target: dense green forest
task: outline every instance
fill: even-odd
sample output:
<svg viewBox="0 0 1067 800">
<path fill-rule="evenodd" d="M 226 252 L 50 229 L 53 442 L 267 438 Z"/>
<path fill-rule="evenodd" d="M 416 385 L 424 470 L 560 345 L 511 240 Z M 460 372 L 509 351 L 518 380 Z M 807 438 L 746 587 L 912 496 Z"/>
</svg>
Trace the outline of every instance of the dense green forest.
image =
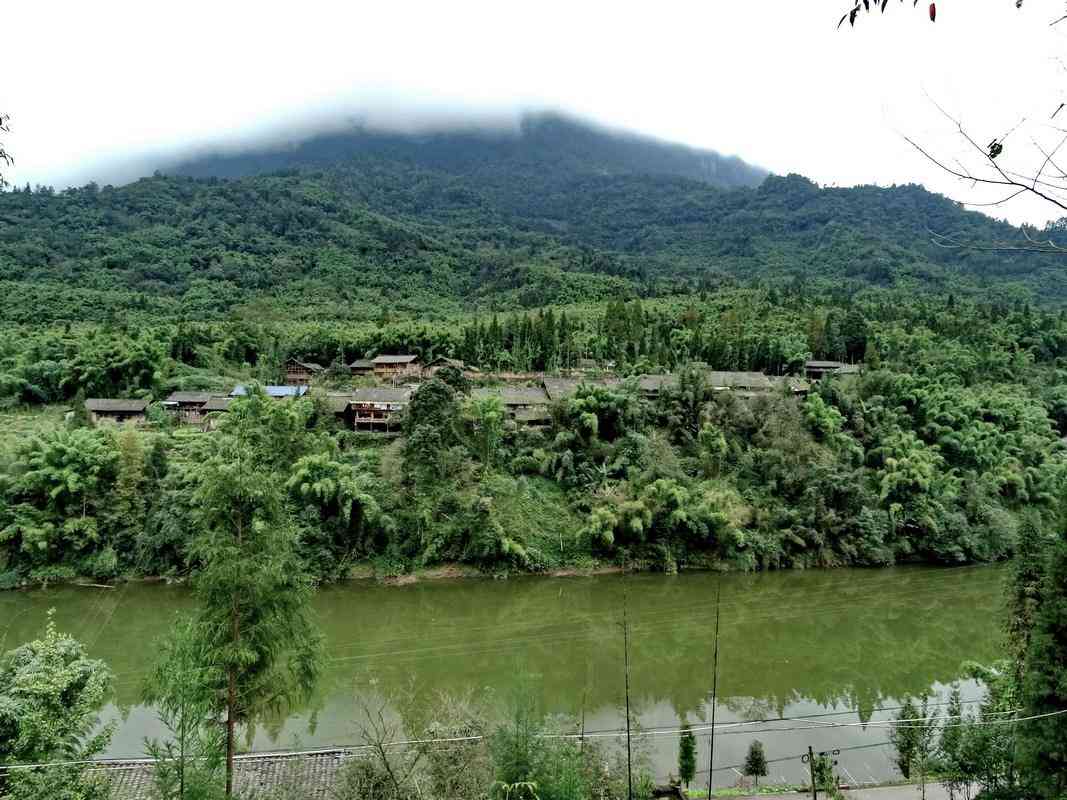
<svg viewBox="0 0 1067 800">
<path fill-rule="evenodd" d="M 236 381 L 279 382 L 284 358 L 297 355 L 328 366 L 320 390 L 304 402 L 271 410 L 288 437 L 278 445 L 290 512 L 302 525 L 305 554 L 320 579 L 338 578 L 360 561 L 391 573 L 452 560 L 497 572 L 628 561 L 664 569 L 720 564 L 739 568 L 997 559 L 1011 554 L 1023 511 L 1058 514 L 1067 418 L 1067 320 L 1054 306 L 1065 297 L 1062 266 L 1048 255 L 945 249 L 930 244 L 930 229 L 976 242 L 1011 239 L 1020 232 L 916 187 L 824 189 L 799 176 L 771 177 L 736 160 L 604 131 L 559 117 L 525 119 L 519 132 L 461 132 L 406 137 L 357 131 L 315 138 L 291 149 L 205 157 L 122 187 L 30 188 L 0 194 L 0 317 L 0 406 L 9 412 L 0 455 L 0 572 L 6 585 L 63 575 L 188 574 L 198 565 L 184 547 L 205 437 L 179 429 L 154 404 L 147 431 L 91 429 L 80 413 L 82 397 L 164 397 L 173 390 L 228 391 Z M 386 351 L 455 357 L 486 371 L 565 371 L 592 357 L 623 378 L 662 371 L 682 375 L 681 385 L 650 401 L 631 382 L 587 387 L 555 405 L 548 430 L 519 428 L 463 380 L 428 382 L 415 394 L 400 441 L 383 443 L 338 430 L 321 391 L 351 386 L 345 363 Z M 714 392 L 692 365 L 793 375 L 811 357 L 866 363 L 862 377 L 821 383 L 807 399 L 774 392 L 752 399 Z"/>
<path fill-rule="evenodd" d="M 121 187 L 91 185 L 62 191 L 30 186 L 0 195 L 0 319 L 10 324 L 224 319 L 228 318 L 375 321 L 383 317 L 441 319 L 472 311 L 503 311 L 579 302 L 648 298 L 757 282 L 845 297 L 870 286 L 1060 303 L 1067 295 L 1060 259 L 1056 255 L 981 250 L 983 242 L 1021 240 L 1021 232 L 917 187 L 824 189 L 799 176 L 769 177 L 737 163 L 734 176 L 719 159 L 639 141 L 637 156 L 617 137 L 572 123 L 545 124 L 551 134 L 499 140 L 473 134 L 440 134 L 424 138 L 355 134 L 317 139 L 283 152 L 207 158 Z M 930 231 L 953 235 L 977 249 L 949 249 L 932 244 Z"/>
<path fill-rule="evenodd" d="M 1067 471 L 1062 435 L 1067 432 L 1067 319 L 1025 304 L 987 305 L 946 295 L 926 299 L 875 289 L 839 305 L 798 293 L 751 289 L 717 293 L 431 323 L 399 323 L 371 328 L 243 321 L 25 331 L 2 339 L 4 401 L 12 411 L 93 396 L 163 396 L 174 388 L 227 388 L 233 380 L 277 381 L 285 354 L 311 354 L 330 364 L 359 353 L 406 347 L 425 354 L 445 352 L 491 367 L 564 368 L 578 351 L 613 358 L 619 374 L 674 370 L 681 382 L 652 401 L 641 396 L 633 380 L 611 387 L 590 385 L 552 406 L 552 424 L 542 431 L 515 425 L 495 399 L 472 395 L 470 381 L 457 374 L 424 382 L 412 398 L 401 439 L 382 441 L 339 428 L 320 389 L 301 402 L 254 402 L 286 486 L 289 513 L 300 523 L 303 552 L 320 580 L 335 579 L 362 562 L 387 575 L 444 562 L 462 562 L 493 572 L 629 562 L 660 569 L 721 565 L 736 568 L 892 563 L 907 560 L 953 563 L 1000 559 L 1013 553 L 1021 520 L 1029 513 L 1057 519 Z M 198 513 L 192 500 L 212 434 L 178 427 L 154 405 L 148 430 L 90 428 L 79 413 L 5 437 L 0 476 L 0 536 L 5 584 L 86 573 L 100 579 L 140 573 L 186 575 L 198 568 L 184 541 Z M 789 372 L 810 354 L 865 360 L 864 375 L 823 380 L 806 399 L 779 390 L 750 398 L 712 390 L 693 360 L 724 368 Z M 350 385 L 351 377 L 337 369 L 324 378 L 323 389 Z"/>
</svg>

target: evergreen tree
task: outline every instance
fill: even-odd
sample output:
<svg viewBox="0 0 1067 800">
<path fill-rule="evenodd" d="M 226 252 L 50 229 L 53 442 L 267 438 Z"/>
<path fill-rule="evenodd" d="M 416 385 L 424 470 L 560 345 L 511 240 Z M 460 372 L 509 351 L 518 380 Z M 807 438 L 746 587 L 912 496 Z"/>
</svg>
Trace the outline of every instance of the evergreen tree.
<svg viewBox="0 0 1067 800">
<path fill-rule="evenodd" d="M 678 763 L 679 777 L 688 789 L 695 775 L 696 767 L 696 739 L 690 727 L 687 722 L 683 727 L 679 744 Z"/>
<path fill-rule="evenodd" d="M 743 771 L 745 775 L 753 778 L 756 786 L 758 787 L 759 778 L 768 775 L 767 762 L 762 742 L 758 740 L 754 740 L 749 747 L 744 766 Z"/>
<path fill-rule="evenodd" d="M 896 716 L 897 723 L 890 728 L 889 738 L 896 751 L 896 762 L 899 770 L 905 779 L 910 779 L 918 748 L 917 730 L 910 721 L 916 719 L 918 715 L 918 711 L 911 698 L 907 698 Z"/>
<path fill-rule="evenodd" d="M 1041 603 L 1035 617 L 1022 689 L 1023 716 L 1057 714 L 1029 721 L 1019 726 L 1018 735 L 1020 768 L 1024 785 L 1028 785 L 1037 798 L 1061 798 L 1067 794 L 1067 714 L 1062 713 L 1067 707 L 1067 683 L 1065 679 L 1067 659 L 1067 535 L 1061 534 L 1055 544 L 1042 586 Z"/>
<path fill-rule="evenodd" d="M 205 680 L 205 667 L 197 650 L 197 631 L 191 620 L 179 617 L 168 635 L 157 644 L 158 661 L 145 686 L 144 701 L 153 707 L 170 736 L 166 740 L 146 739 L 146 749 L 153 758 L 153 783 L 159 800 L 207 800 L 221 796 L 221 788 L 217 785 L 225 744 L 222 731 L 212 714 L 214 705 Z"/>
<path fill-rule="evenodd" d="M 1035 511 L 1029 511 L 1020 526 L 1014 558 L 1012 562 L 1008 591 L 1008 617 L 1006 627 L 1010 657 L 1015 665 L 1016 680 L 1021 686 L 1026 670 L 1026 661 L 1037 611 L 1040 605 L 1040 591 L 1047 561 L 1050 541 L 1046 534 L 1039 514 Z"/>
<path fill-rule="evenodd" d="M 255 391 L 233 405 L 210 442 L 208 459 L 201 465 L 196 496 L 201 528 L 192 550 L 203 566 L 195 585 L 199 607 L 196 623 L 196 649 L 204 660 L 204 685 L 210 690 L 216 715 L 224 720 L 226 744 L 226 796 L 232 796 L 237 726 L 249 724 L 264 715 L 294 705 L 309 696 L 319 674 L 320 638 L 310 615 L 311 583 L 296 552 L 297 536 L 284 508 L 283 473 L 274 462 L 287 443 L 265 433 L 291 431 L 292 423 L 283 417 L 300 415 L 292 403 L 278 403 Z"/>
</svg>

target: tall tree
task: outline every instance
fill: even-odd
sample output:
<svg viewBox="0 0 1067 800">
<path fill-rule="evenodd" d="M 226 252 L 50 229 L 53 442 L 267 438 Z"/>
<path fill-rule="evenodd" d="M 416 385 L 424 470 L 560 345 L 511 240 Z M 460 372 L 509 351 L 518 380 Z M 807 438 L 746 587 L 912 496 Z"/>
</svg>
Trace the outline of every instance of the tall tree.
<svg viewBox="0 0 1067 800">
<path fill-rule="evenodd" d="M 310 603 L 312 585 L 296 552 L 297 536 L 284 504 L 284 473 L 274 465 L 278 444 L 265 431 L 292 432 L 294 425 L 284 417 L 301 414 L 294 403 L 279 403 L 254 390 L 247 398 L 234 403 L 210 444 L 208 459 L 201 466 L 196 494 L 201 526 L 192 550 L 204 566 L 194 585 L 200 606 L 196 622 L 197 648 L 205 662 L 204 683 L 212 689 L 216 712 L 226 720 L 226 796 L 232 796 L 237 726 L 248 724 L 265 714 L 303 701 L 310 695 L 319 674 L 321 639 L 312 618 Z"/>
<path fill-rule="evenodd" d="M 758 787 L 759 778 L 768 775 L 767 762 L 762 742 L 759 740 L 753 740 L 749 747 L 743 770 L 744 774 L 754 779 L 755 785 Z"/>
<path fill-rule="evenodd" d="M 690 727 L 687 722 L 683 727 L 679 744 L 678 765 L 679 777 L 687 789 L 695 776 L 696 764 L 696 739 Z"/>
<path fill-rule="evenodd" d="M 907 698 L 900 709 L 896 718 L 897 723 L 890 728 L 889 738 L 896 751 L 896 762 L 899 770 L 905 779 L 910 779 L 918 748 L 916 730 L 909 721 L 915 719 L 918 713 L 917 709 L 911 698 Z"/>
<path fill-rule="evenodd" d="M 198 649 L 197 631 L 191 620 L 179 617 L 170 632 L 158 645 L 158 661 L 145 686 L 144 701 L 154 707 L 169 735 L 166 740 L 146 740 L 146 750 L 154 759 L 153 771 L 154 785 L 159 800 L 208 800 L 223 793 L 216 783 L 225 747 L 222 732 L 213 715 L 213 702 L 204 679 L 205 663 Z"/>
<path fill-rule="evenodd" d="M 1041 603 L 1036 615 L 1027 658 L 1026 671 L 1022 689 L 1022 705 L 1026 716 L 1051 715 L 1029 721 L 1019 727 L 1018 736 L 1020 768 L 1025 782 L 1037 798 L 1060 798 L 1067 795 L 1067 713 L 1067 680 L 1064 666 L 1067 662 L 1067 535 L 1061 534 L 1053 549 L 1046 576 L 1042 586 Z"/>
</svg>

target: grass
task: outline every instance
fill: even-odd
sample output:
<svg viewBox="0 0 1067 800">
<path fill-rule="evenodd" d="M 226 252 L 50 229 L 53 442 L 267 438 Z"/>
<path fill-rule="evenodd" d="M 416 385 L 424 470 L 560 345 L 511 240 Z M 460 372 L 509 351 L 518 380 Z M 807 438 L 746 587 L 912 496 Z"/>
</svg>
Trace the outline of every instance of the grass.
<svg viewBox="0 0 1067 800">
<path fill-rule="evenodd" d="M 523 543 L 526 549 L 542 568 L 549 569 L 571 564 L 580 552 L 574 533 L 582 527 L 583 520 L 572 511 L 560 486 L 541 476 L 514 477 L 498 474 L 488 479 L 487 483 L 493 497 L 494 515 L 511 537 Z"/>
<path fill-rule="evenodd" d="M 764 795 L 773 795 L 804 792 L 811 790 L 801 785 L 782 785 L 762 785 L 757 788 L 741 788 L 737 787 L 718 789 L 713 790 L 712 798 L 746 797 Z M 708 798 L 707 789 L 692 788 L 687 793 L 690 798 Z"/>
</svg>

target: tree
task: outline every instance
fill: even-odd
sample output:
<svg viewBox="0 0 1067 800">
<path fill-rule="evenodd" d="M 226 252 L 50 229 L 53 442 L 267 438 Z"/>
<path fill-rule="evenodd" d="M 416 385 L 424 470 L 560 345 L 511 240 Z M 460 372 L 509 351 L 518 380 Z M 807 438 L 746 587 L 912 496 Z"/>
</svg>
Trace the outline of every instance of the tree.
<svg viewBox="0 0 1067 800">
<path fill-rule="evenodd" d="M 695 776 L 696 766 L 696 739 L 690 727 L 687 722 L 683 727 L 679 745 L 678 763 L 679 777 L 685 785 L 687 789 Z"/>
<path fill-rule="evenodd" d="M 1047 563 L 1051 540 L 1046 533 L 1039 514 L 1034 510 L 1026 515 L 1020 528 L 1008 586 L 1008 616 L 1006 630 L 1008 641 L 1009 655 L 1016 667 L 1016 680 L 1021 686 L 1026 670 L 1026 662 L 1037 612 L 1040 607 L 1040 590 Z"/>
<path fill-rule="evenodd" d="M 201 466 L 196 495 L 200 526 L 192 551 L 204 566 L 194 585 L 199 607 L 195 623 L 196 649 L 204 660 L 204 685 L 211 690 L 214 710 L 226 720 L 226 796 L 232 796 L 237 726 L 248 724 L 265 714 L 299 703 L 310 695 L 319 674 L 321 641 L 310 613 L 311 583 L 297 554 L 297 537 L 284 505 L 283 475 L 274 463 L 280 443 L 264 432 L 291 432 L 286 416 L 301 413 L 288 403 L 278 403 L 256 391 L 234 403 L 211 442 L 207 459 Z"/>
<path fill-rule="evenodd" d="M 213 716 L 213 701 L 207 689 L 204 660 L 198 649 L 197 631 L 191 619 L 178 617 L 169 635 L 157 644 L 158 661 L 144 689 L 144 701 L 155 708 L 157 714 L 170 735 L 167 740 L 146 740 L 146 750 L 154 760 L 153 773 L 155 789 L 160 800 L 204 800 L 222 795 L 217 783 L 225 744 L 221 729 Z"/>
<path fill-rule="evenodd" d="M 898 713 L 896 719 L 899 722 L 890 728 L 889 738 L 896 751 L 896 762 L 899 770 L 905 779 L 910 779 L 918 745 L 916 731 L 907 720 L 912 720 L 916 718 L 918 711 L 911 698 L 907 698 Z"/>
<path fill-rule="evenodd" d="M 896 749 L 898 767 L 905 778 L 910 779 L 913 772 L 918 774 L 923 800 L 925 800 L 926 779 L 934 757 L 937 741 L 937 712 L 930 713 L 928 697 L 924 696 L 918 708 L 909 697 L 905 702 L 896 717 L 896 723 L 890 728 L 890 740 Z"/>
<path fill-rule="evenodd" d="M 0 764 L 70 761 L 84 762 L 103 751 L 114 729 L 113 723 L 99 729 L 98 712 L 110 691 L 112 676 L 105 663 L 87 657 L 84 647 L 76 640 L 59 632 L 50 616 L 42 638 L 20 646 L 0 657 Z M 84 771 L 83 765 L 73 765 L 0 773 L 0 796 L 14 800 L 40 800 L 44 798 L 61 798 L 65 800 L 101 800 L 107 796 L 107 781 Z"/>
<path fill-rule="evenodd" d="M 463 404 L 462 415 L 463 428 L 468 435 L 473 450 L 483 466 L 483 470 L 488 473 L 493 468 L 504 433 L 504 426 L 507 418 L 505 408 L 500 397 L 495 396 L 474 397 Z"/>
<path fill-rule="evenodd" d="M 320 576 L 338 578 L 346 574 L 369 529 L 384 519 L 380 506 L 373 493 L 377 485 L 377 478 L 370 472 L 352 464 L 339 461 L 331 453 L 314 453 L 297 460 L 286 486 L 291 498 L 299 505 L 311 511 L 313 515 L 302 540 L 302 554 Z"/>
<path fill-rule="evenodd" d="M 1064 665 L 1067 661 L 1067 534 L 1061 533 L 1054 546 L 1046 575 L 1042 585 L 1041 603 L 1036 615 L 1027 657 L 1026 669 L 1022 689 L 1023 716 L 1051 715 L 1022 724 L 1018 729 L 1019 767 L 1023 774 L 1022 782 L 1039 798 L 1058 798 L 1067 794 L 1067 716 L 1061 712 L 1067 708 L 1067 683 L 1064 679 Z"/>
<path fill-rule="evenodd" d="M 743 769 L 743 773 L 748 776 L 754 778 L 755 784 L 758 787 L 758 781 L 760 777 L 765 777 L 768 773 L 767 766 L 767 762 L 762 742 L 758 740 L 754 740 L 750 744 Z"/>
</svg>

